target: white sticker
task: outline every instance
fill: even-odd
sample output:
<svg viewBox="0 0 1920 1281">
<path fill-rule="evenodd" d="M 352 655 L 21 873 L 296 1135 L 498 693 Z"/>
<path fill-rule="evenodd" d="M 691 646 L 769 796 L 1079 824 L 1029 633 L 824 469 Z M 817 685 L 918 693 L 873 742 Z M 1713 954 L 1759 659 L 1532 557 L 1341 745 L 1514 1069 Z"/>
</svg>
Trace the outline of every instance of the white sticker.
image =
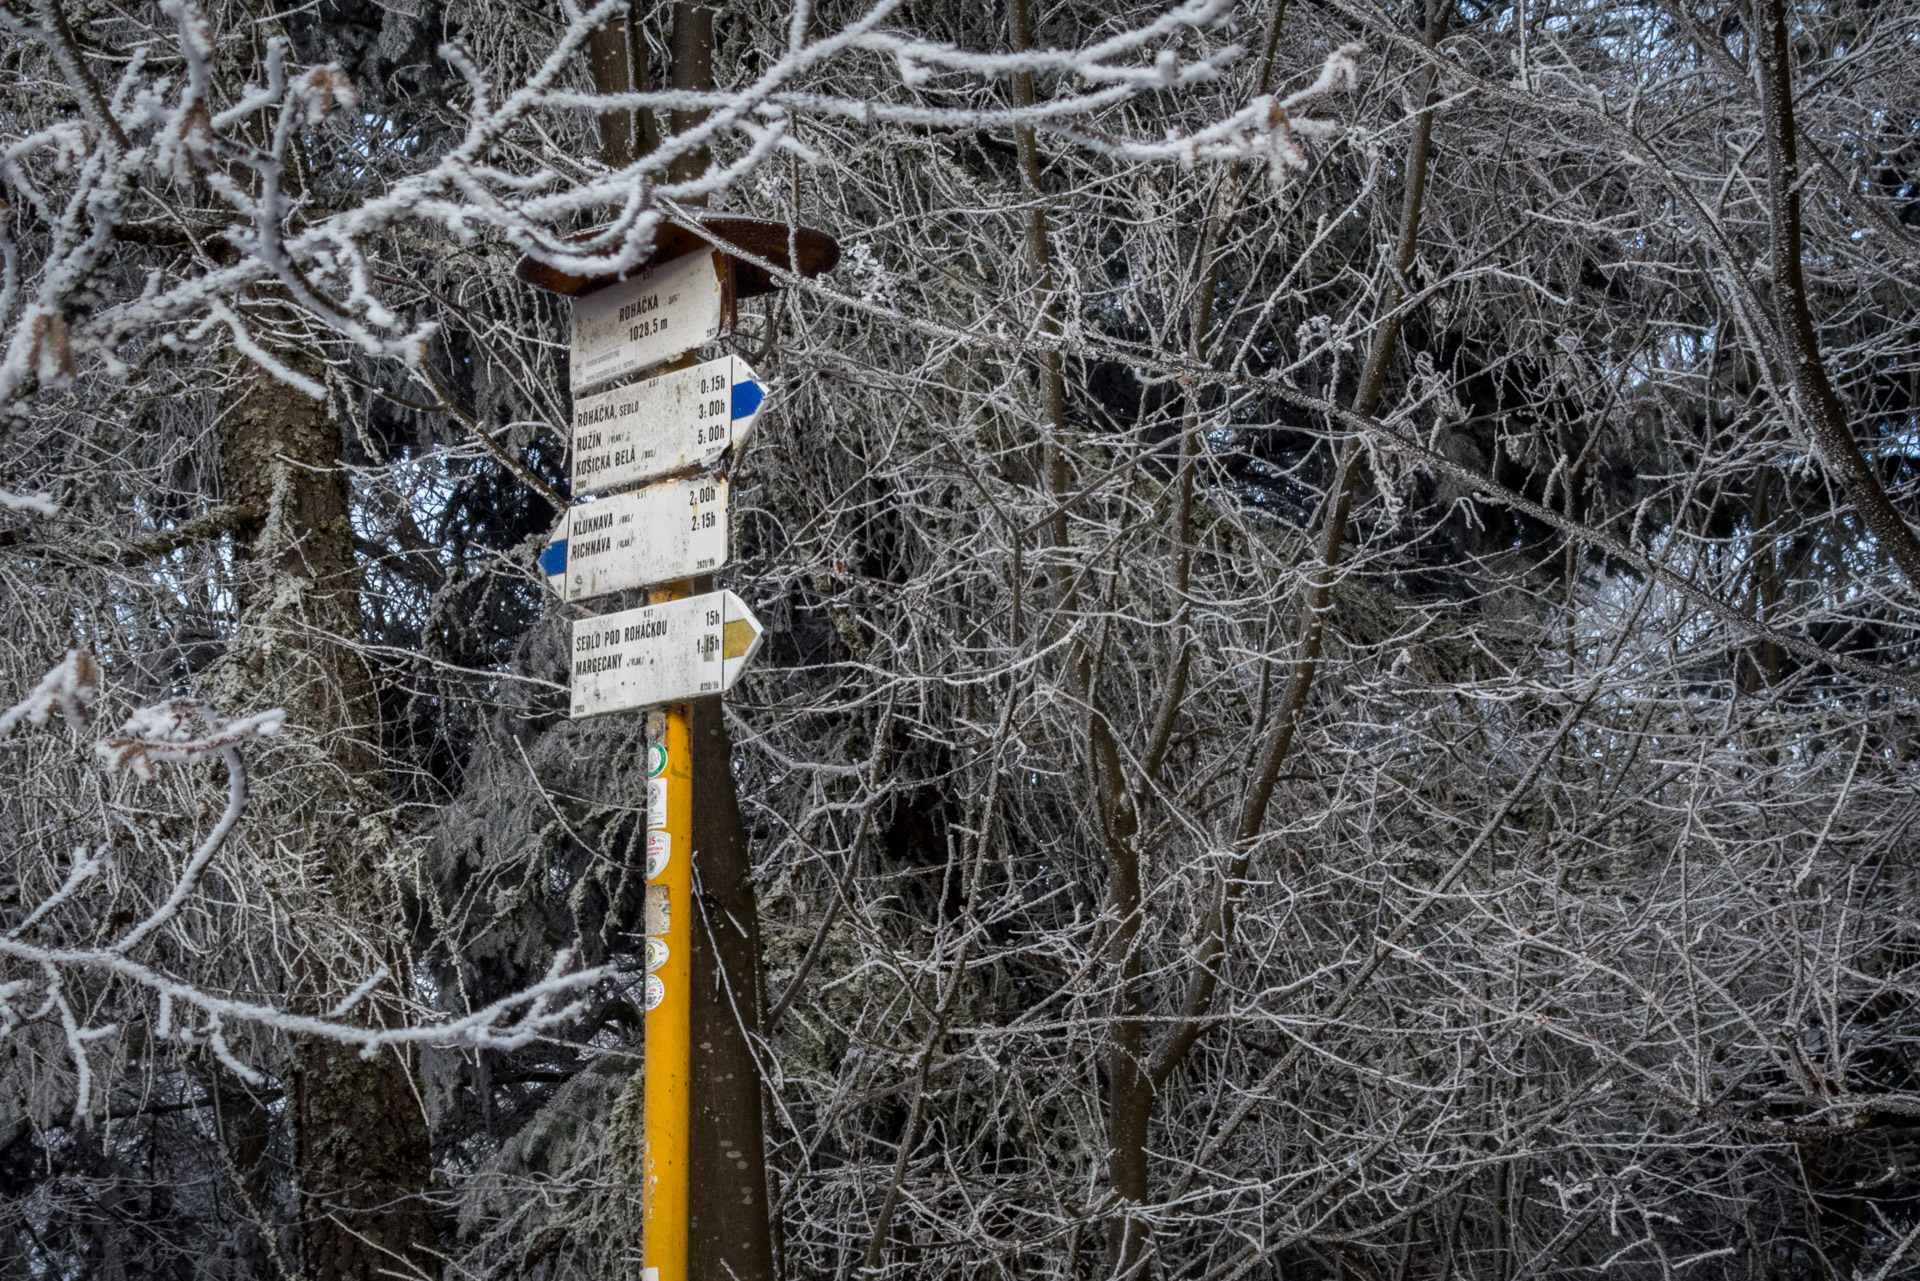
<svg viewBox="0 0 1920 1281">
<path fill-rule="evenodd" d="M 671 854 L 671 833 L 661 830 L 650 830 L 647 835 L 646 872 L 646 880 L 653 880 L 661 874 L 670 862 Z"/>
<path fill-rule="evenodd" d="M 659 1006 L 664 999 L 665 989 L 662 981 L 656 974 L 647 974 L 645 981 L 645 1009 L 650 1012 Z"/>
<path fill-rule="evenodd" d="M 653 829 L 665 828 L 667 824 L 667 780 L 663 778 L 653 778 L 648 781 L 648 828 Z"/>
<path fill-rule="evenodd" d="M 644 939 L 644 966 L 646 971 L 650 973 L 662 967 L 668 959 L 669 950 L 665 940 L 649 936 Z"/>
<path fill-rule="evenodd" d="M 671 933 L 671 899 L 669 886 L 661 885 L 648 885 L 644 905 L 644 933 L 650 935 L 665 936 Z"/>
</svg>

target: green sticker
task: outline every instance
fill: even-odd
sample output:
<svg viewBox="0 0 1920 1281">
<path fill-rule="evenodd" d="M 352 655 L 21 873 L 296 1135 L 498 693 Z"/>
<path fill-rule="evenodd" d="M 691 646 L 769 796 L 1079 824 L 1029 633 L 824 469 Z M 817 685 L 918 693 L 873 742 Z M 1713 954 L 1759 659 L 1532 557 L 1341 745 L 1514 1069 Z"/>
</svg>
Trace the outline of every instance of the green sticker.
<svg viewBox="0 0 1920 1281">
<path fill-rule="evenodd" d="M 656 778 L 664 774 L 667 764 L 667 751 L 663 744 L 653 744 L 648 747 L 647 760 L 647 777 Z"/>
</svg>

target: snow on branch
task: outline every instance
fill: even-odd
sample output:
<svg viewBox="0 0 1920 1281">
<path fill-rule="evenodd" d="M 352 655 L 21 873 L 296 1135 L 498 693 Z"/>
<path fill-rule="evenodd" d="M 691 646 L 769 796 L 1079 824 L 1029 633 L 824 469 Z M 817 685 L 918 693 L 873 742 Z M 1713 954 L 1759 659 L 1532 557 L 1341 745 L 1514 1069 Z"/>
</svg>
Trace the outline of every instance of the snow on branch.
<svg viewBox="0 0 1920 1281">
<path fill-rule="evenodd" d="M 1138 56 L 1153 43 L 1191 31 L 1207 30 L 1225 21 L 1232 9 L 1231 0 L 1191 0 L 1146 24 L 1079 49 L 1051 49 L 987 55 L 946 44 L 881 32 L 863 33 L 848 42 L 851 47 L 892 56 L 897 62 L 903 83 L 915 87 L 925 84 L 936 71 L 995 78 L 1021 74 L 1053 73 L 1073 76 L 1092 84 L 1121 84 L 1148 91 L 1208 82 L 1245 52 L 1238 44 L 1228 44 L 1201 61 L 1182 64 L 1174 50 L 1159 50 L 1149 66 L 1117 64 L 1117 58 Z"/>
<path fill-rule="evenodd" d="M 43 492 L 31 495 L 22 495 L 0 490 L 0 509 L 18 512 L 50 518 L 58 514 L 59 508 L 50 495 Z"/>
<path fill-rule="evenodd" d="M 144 993 L 147 1001 L 117 1000 L 118 1008 L 152 1005 L 152 1036 L 186 1048 L 203 1047 L 242 1079 L 257 1083 L 261 1074 L 235 1054 L 227 1029 L 243 1023 L 291 1036 L 315 1036 L 356 1047 L 368 1058 L 384 1046 L 418 1044 L 514 1048 L 578 1017 L 585 1007 L 580 993 L 615 974 L 607 967 L 571 970 L 572 952 L 560 950 L 541 981 L 462 1017 L 413 1026 L 361 1027 L 342 1020 L 391 976 L 381 966 L 322 1016 L 302 1015 L 279 1004 L 239 999 L 182 981 L 141 958 L 140 952 L 200 893 L 205 875 L 245 813 L 249 797 L 244 747 L 281 731 L 286 715 L 280 708 L 229 718 L 201 699 L 177 698 L 135 709 L 117 735 L 95 745 L 105 769 L 151 781 L 160 769 L 218 759 L 228 775 L 227 803 L 221 815 L 183 863 L 164 899 L 110 942 L 83 947 L 36 941 L 36 929 L 115 867 L 110 845 L 74 850 L 72 868 L 61 887 L 32 908 L 0 940 L 0 1038 L 31 1022 L 52 1018 L 61 1026 L 76 1073 L 76 1117 L 85 1120 L 91 1108 L 93 1075 L 88 1046 L 119 1031 L 116 1023 L 89 1024 L 82 1012 L 109 1004 L 73 995 L 82 978 Z M 38 682 L 31 693 L 0 717 L 0 734 L 23 722 L 43 726 L 57 710 L 77 729 L 89 721 L 98 686 L 95 664 L 77 648 Z"/>
<path fill-rule="evenodd" d="M 45 724 L 56 709 L 75 731 L 83 729 L 91 718 L 93 705 L 97 695 L 97 670 L 90 656 L 78 649 L 70 649 L 60 664 L 45 674 L 26 697 L 0 715 L 0 737 L 8 734 L 23 721 L 37 727 Z"/>
<path fill-rule="evenodd" d="M 1276 183 L 1289 171 L 1307 166 L 1303 140 L 1330 140 L 1340 136 L 1344 128 L 1336 121 L 1294 115 L 1299 110 L 1334 93 L 1352 88 L 1357 83 L 1359 59 L 1366 46 L 1350 42 L 1329 53 L 1317 78 L 1306 87 L 1281 99 L 1265 94 L 1235 114 L 1203 130 L 1184 135 L 1171 135 L 1161 143 L 1113 139 L 1086 129 L 1072 131 L 1075 138 L 1088 147 L 1123 159 L 1156 161 L 1173 160 L 1189 167 L 1199 161 L 1229 161 L 1264 158 Z"/>
<path fill-rule="evenodd" d="M 224 717 L 203 700 L 179 698 L 137 709 L 123 724 L 123 736 L 96 746 L 109 772 L 125 768 L 144 780 L 153 778 L 155 764 L 187 764 L 206 756 L 227 753 L 250 741 L 277 733 L 284 726 L 284 710 L 274 709 L 235 720 Z M 196 734 L 193 724 L 197 719 L 206 729 Z"/>
<path fill-rule="evenodd" d="M 794 41 L 746 83 L 722 92 L 580 93 L 567 85 L 592 32 L 626 11 L 622 0 L 582 8 L 519 85 L 494 85 L 483 66 L 457 43 L 438 51 L 471 90 L 463 131 L 445 151 L 348 207 L 323 211 L 290 179 L 305 132 L 356 119 L 361 95 L 339 65 L 296 69 L 284 37 L 265 40 L 256 82 L 221 90 L 223 47 L 256 38 L 251 30 L 220 31 L 197 0 L 163 0 L 165 22 L 129 52 L 110 91 L 97 86 L 52 26 L 21 25 L 47 42 L 73 92 L 102 112 L 99 122 L 65 122 L 0 148 L 0 181 L 55 232 L 55 250 L 31 282 L 7 273 L 0 322 L 9 328 L 0 365 L 0 407 L 9 410 L 38 389 L 64 385 L 87 354 L 118 370 L 125 346 L 157 337 L 166 346 L 192 346 L 223 333 L 268 375 L 318 397 L 325 389 L 272 354 L 274 345 L 253 335 L 244 302 L 268 283 L 299 309 L 368 354 L 418 365 L 437 325 L 409 318 L 382 297 L 378 264 L 391 231 L 404 224 L 436 226 L 465 241 L 488 232 L 566 272 L 628 270 L 649 252 L 666 204 L 710 201 L 784 152 L 811 162 L 817 155 L 792 135 L 802 117 L 960 129 L 1031 127 L 1097 152 L 1136 162 L 1189 164 L 1266 157 L 1275 173 L 1304 164 L 1303 140 L 1334 137 L 1338 126 L 1294 114 L 1304 104 L 1352 83 L 1357 45 L 1336 52 L 1313 85 L 1287 99 L 1263 98 L 1190 135 L 1149 139 L 1122 138 L 1101 122 L 1134 98 L 1217 82 L 1245 51 L 1230 41 L 1186 55 L 1174 43 L 1211 35 L 1231 18 L 1232 0 L 1186 0 L 1081 47 L 983 53 L 889 29 L 900 0 L 880 0 L 837 29 Z M 202 187 L 217 210 L 193 233 L 225 242 L 217 264 L 166 279 L 156 272 L 143 292 L 85 311 L 70 300 L 111 253 L 136 191 L 184 182 Z M 549 131 L 549 117 L 639 109 L 698 111 L 698 119 L 619 171 L 562 171 L 513 139 Z M 897 73 L 897 84 L 855 97 L 808 91 L 831 62 L 878 58 Z M 948 90 L 1004 82 L 1016 75 L 1048 78 L 1054 91 L 1028 106 L 999 106 Z M 695 178 L 674 178 L 678 161 L 732 141 L 739 150 Z M 568 229 L 608 220 L 613 226 L 590 247 L 567 244 Z M 0 257 L 18 259 L 0 216 Z"/>
</svg>

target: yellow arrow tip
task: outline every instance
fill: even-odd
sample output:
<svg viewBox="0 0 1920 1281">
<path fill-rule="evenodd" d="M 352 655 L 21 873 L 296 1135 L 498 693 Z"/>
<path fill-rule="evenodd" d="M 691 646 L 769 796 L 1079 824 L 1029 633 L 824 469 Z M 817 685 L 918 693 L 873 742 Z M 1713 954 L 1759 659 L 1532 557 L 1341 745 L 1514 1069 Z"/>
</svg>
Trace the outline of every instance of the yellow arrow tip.
<svg viewBox="0 0 1920 1281">
<path fill-rule="evenodd" d="M 745 619 L 728 620 L 723 627 L 723 659 L 732 659 L 740 657 L 747 653 L 757 635 L 757 630 L 753 624 Z"/>
</svg>

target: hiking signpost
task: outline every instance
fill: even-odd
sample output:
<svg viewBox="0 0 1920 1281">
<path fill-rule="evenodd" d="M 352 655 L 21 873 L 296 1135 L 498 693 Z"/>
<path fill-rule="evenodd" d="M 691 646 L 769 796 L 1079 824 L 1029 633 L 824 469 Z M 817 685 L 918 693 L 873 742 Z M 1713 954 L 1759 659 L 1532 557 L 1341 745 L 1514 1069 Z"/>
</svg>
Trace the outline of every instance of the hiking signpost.
<svg viewBox="0 0 1920 1281">
<path fill-rule="evenodd" d="M 657 731 L 650 720 L 644 928 L 645 1000 L 643 1227 L 642 1281 L 688 1281 L 692 859 L 692 777 L 687 700 L 725 693 L 756 656 L 764 630 L 742 599 L 727 589 L 696 592 L 694 579 L 722 569 L 730 557 L 729 469 L 752 432 L 767 391 L 747 362 L 727 353 L 696 362 L 695 353 L 731 332 L 738 301 L 777 289 L 776 272 L 809 278 L 835 265 L 839 247 L 824 233 L 760 220 L 710 215 L 691 225 L 661 227 L 646 262 L 617 278 L 572 276 L 530 258 L 519 265 L 522 280 L 574 299 L 569 378 L 574 399 L 570 457 L 572 498 L 538 564 L 560 599 L 575 602 L 650 587 L 648 604 L 576 620 L 571 624 L 569 713 L 575 718 L 665 706 Z"/>
</svg>

